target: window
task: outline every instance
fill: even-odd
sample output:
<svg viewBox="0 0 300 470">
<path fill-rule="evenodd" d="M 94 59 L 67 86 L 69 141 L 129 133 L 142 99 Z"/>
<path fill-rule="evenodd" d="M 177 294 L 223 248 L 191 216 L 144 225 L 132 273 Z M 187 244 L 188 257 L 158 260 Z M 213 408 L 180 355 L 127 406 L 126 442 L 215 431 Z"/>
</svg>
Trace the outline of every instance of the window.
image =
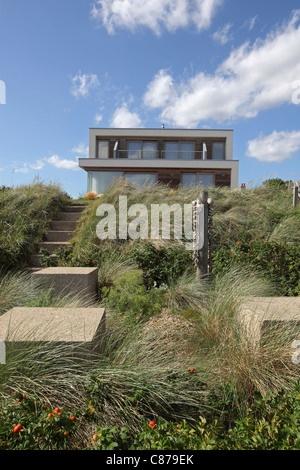
<svg viewBox="0 0 300 470">
<path fill-rule="evenodd" d="M 181 180 L 183 188 L 188 188 L 192 186 L 200 185 L 204 187 L 214 186 L 214 176 L 213 174 L 203 173 L 183 173 L 182 176 Z"/>
<path fill-rule="evenodd" d="M 144 142 L 128 142 L 128 147 L 127 145 L 128 153 L 128 158 L 131 159 L 155 159 L 157 156 L 157 143 L 155 142 L 146 141 Z"/>
<path fill-rule="evenodd" d="M 184 160 L 190 160 L 194 158 L 194 144 L 189 142 L 183 142 L 179 144 L 179 159 Z"/>
<path fill-rule="evenodd" d="M 166 142 L 164 148 L 164 158 L 166 159 L 175 160 L 179 159 L 184 160 L 190 160 L 194 158 L 194 143 L 192 142 Z"/>
<path fill-rule="evenodd" d="M 139 186 L 139 187 L 148 186 L 152 185 L 156 183 L 156 174 L 154 173 L 125 173 L 125 177 L 128 181 L 130 183 Z"/>
<path fill-rule="evenodd" d="M 89 171 L 88 174 L 88 185 L 87 191 L 94 191 L 98 194 L 103 194 L 109 187 L 112 183 L 117 181 L 124 174 L 120 171 Z"/>
<path fill-rule="evenodd" d="M 157 143 L 155 142 L 143 142 L 143 149 L 142 158 L 145 159 L 153 159 L 157 158 Z"/>
<path fill-rule="evenodd" d="M 183 188 L 187 188 L 191 186 L 196 186 L 197 184 L 197 174 L 195 173 L 189 173 L 185 174 L 182 174 L 182 184 Z"/>
<path fill-rule="evenodd" d="M 178 142 L 166 142 L 165 145 L 164 150 L 165 148 L 164 155 L 165 159 L 176 160 L 178 159 Z"/>
<path fill-rule="evenodd" d="M 225 143 L 223 142 L 213 142 L 212 147 L 212 159 L 215 160 L 224 160 L 225 158 Z"/>
<path fill-rule="evenodd" d="M 105 159 L 109 158 L 109 142 L 107 141 L 98 140 L 97 143 L 97 158 L 101 159 Z"/>
<path fill-rule="evenodd" d="M 131 159 L 141 159 L 142 153 L 142 142 L 128 142 L 128 158 Z"/>
</svg>

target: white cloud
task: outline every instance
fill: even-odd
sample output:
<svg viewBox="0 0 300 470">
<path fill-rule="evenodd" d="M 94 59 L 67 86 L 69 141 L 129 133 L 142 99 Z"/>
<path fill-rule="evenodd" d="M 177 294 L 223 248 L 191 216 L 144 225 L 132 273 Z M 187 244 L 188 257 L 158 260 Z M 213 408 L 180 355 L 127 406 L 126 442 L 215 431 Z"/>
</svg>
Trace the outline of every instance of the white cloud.
<svg viewBox="0 0 300 470">
<path fill-rule="evenodd" d="M 60 158 L 58 155 L 54 155 L 46 159 L 46 161 L 50 164 L 57 168 L 64 169 L 73 170 L 77 170 L 79 169 L 77 161 L 65 159 Z"/>
<path fill-rule="evenodd" d="M 27 174 L 30 170 L 30 168 L 25 164 L 23 167 L 17 168 L 14 169 L 14 172 L 18 173 Z"/>
<path fill-rule="evenodd" d="M 253 29 L 257 19 L 257 16 L 250 18 L 248 22 L 248 28 L 250 32 Z"/>
<path fill-rule="evenodd" d="M 41 170 L 44 166 L 45 164 L 43 160 L 36 160 L 36 162 L 29 164 L 28 163 L 24 163 L 22 167 L 18 168 L 14 168 L 14 172 L 19 173 L 27 174 L 32 170 Z"/>
<path fill-rule="evenodd" d="M 71 91 L 72 95 L 77 99 L 88 96 L 89 93 L 91 89 L 95 88 L 100 85 L 98 78 L 96 74 L 84 74 L 79 71 L 78 74 L 73 77 L 72 76 L 71 83 L 72 81 Z"/>
<path fill-rule="evenodd" d="M 129 111 L 126 104 L 123 104 L 121 107 L 117 108 L 112 118 L 111 123 L 111 127 L 120 128 L 136 128 L 141 127 L 141 120 L 138 114 L 134 112 Z"/>
<path fill-rule="evenodd" d="M 80 143 L 80 144 L 72 149 L 72 152 L 76 154 L 87 156 L 89 151 L 89 147 L 84 144 L 85 143 Z"/>
<path fill-rule="evenodd" d="M 144 101 L 145 105 L 151 108 L 161 107 L 167 104 L 172 98 L 172 96 L 176 97 L 176 91 L 174 87 L 174 82 L 172 77 L 164 70 L 160 70 L 155 76 L 153 81 L 148 85 L 147 91 L 144 96 Z"/>
<path fill-rule="evenodd" d="M 262 162 L 280 162 L 292 158 L 296 153 L 300 151 L 300 131 L 285 132 L 285 131 L 278 132 L 274 131 L 273 133 L 267 136 L 261 134 L 258 138 L 248 141 L 247 156 L 254 158 Z"/>
<path fill-rule="evenodd" d="M 291 20 L 270 34 L 263 40 L 258 40 L 252 45 L 246 43 L 231 52 L 227 59 L 218 67 L 214 74 L 200 73 L 176 84 L 170 73 L 163 70 L 159 71 L 149 85 L 144 96 L 144 103 L 150 108 L 161 108 L 161 120 L 174 126 L 191 127 L 199 126 L 199 122 L 210 119 L 219 122 L 242 117 L 247 118 L 255 117 L 260 111 L 278 106 L 284 103 L 292 103 L 293 90 L 292 86 L 300 76 L 300 58 L 299 54 L 300 34 L 299 20 L 300 16 L 300 9 L 293 13 Z"/>
<path fill-rule="evenodd" d="M 127 29 L 133 32 L 140 27 L 146 27 L 152 30 L 155 34 L 159 35 L 164 28 L 171 32 L 175 30 L 193 25 L 200 31 L 209 28 L 213 17 L 216 13 L 217 9 L 224 3 L 224 0 L 123 0 L 95 0 L 92 2 L 91 15 L 92 18 L 100 21 L 110 34 L 114 33 L 116 29 Z"/>
<path fill-rule="evenodd" d="M 100 113 L 96 113 L 95 117 L 94 118 L 94 119 L 96 123 L 97 124 L 98 124 L 102 121 L 103 117 Z"/>
<path fill-rule="evenodd" d="M 224 27 L 220 29 L 213 34 L 213 39 L 223 45 L 224 45 L 231 40 L 232 40 L 233 35 L 229 34 L 231 29 L 233 25 L 229 23 L 228 23 L 224 25 Z"/>
<path fill-rule="evenodd" d="M 45 163 L 41 160 L 37 160 L 34 164 L 29 165 L 30 167 L 31 168 L 35 170 L 41 170 L 44 166 Z"/>
</svg>

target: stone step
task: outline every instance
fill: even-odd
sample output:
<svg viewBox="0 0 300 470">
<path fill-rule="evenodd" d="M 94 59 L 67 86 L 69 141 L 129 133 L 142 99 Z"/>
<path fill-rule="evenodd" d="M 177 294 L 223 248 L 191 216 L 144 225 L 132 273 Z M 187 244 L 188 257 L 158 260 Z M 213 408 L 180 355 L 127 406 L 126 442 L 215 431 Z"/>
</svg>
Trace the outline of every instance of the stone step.
<svg viewBox="0 0 300 470">
<path fill-rule="evenodd" d="M 64 231 L 50 230 L 45 232 L 45 240 L 47 241 L 51 241 L 64 242 L 70 240 L 74 234 L 74 232 L 72 231 Z"/>
<path fill-rule="evenodd" d="M 80 293 L 84 295 L 91 295 L 95 296 L 97 293 L 98 269 L 91 267 L 49 267 L 33 273 L 33 277 L 41 281 L 45 286 L 54 288 L 54 294 L 58 296 L 63 295 L 71 295 L 75 293 Z"/>
<path fill-rule="evenodd" d="M 39 271 L 45 267 L 42 266 L 33 266 L 29 267 L 26 267 L 26 272 L 30 273 L 29 274 Z"/>
<path fill-rule="evenodd" d="M 70 245 L 69 242 L 65 241 L 64 242 L 50 241 L 46 241 L 38 244 L 38 250 L 43 249 L 47 250 L 52 253 L 60 247 L 67 247 Z"/>
<path fill-rule="evenodd" d="M 40 262 L 43 255 L 41 254 L 33 254 L 32 256 L 31 254 L 31 259 L 30 261 L 31 267 L 35 268 L 39 268 L 43 267 Z M 50 255 L 53 259 L 57 258 L 58 257 L 54 254 Z"/>
<path fill-rule="evenodd" d="M 71 212 L 65 211 L 63 212 L 58 212 L 57 216 L 57 220 L 72 221 L 74 221 L 78 222 L 81 216 L 81 213 L 79 212 Z"/>
<path fill-rule="evenodd" d="M 52 221 L 50 227 L 51 230 L 64 231 L 73 231 L 75 230 L 77 225 L 77 221 L 72 221 L 59 220 L 55 221 Z"/>
<path fill-rule="evenodd" d="M 86 207 L 86 205 L 79 205 L 71 204 L 67 206 L 64 206 L 63 208 L 63 212 L 82 212 Z"/>
<path fill-rule="evenodd" d="M 106 328 L 106 318 L 105 309 L 92 307 L 88 308 L 20 307 L 16 307 L 3 314 L 0 318 L 0 341 L 9 346 L 13 344 L 12 354 L 17 354 L 25 348 L 27 349 L 37 344 L 50 344 L 46 347 L 54 347 L 60 344 L 68 346 L 69 354 L 76 354 L 85 356 L 101 352 L 102 342 Z"/>
</svg>

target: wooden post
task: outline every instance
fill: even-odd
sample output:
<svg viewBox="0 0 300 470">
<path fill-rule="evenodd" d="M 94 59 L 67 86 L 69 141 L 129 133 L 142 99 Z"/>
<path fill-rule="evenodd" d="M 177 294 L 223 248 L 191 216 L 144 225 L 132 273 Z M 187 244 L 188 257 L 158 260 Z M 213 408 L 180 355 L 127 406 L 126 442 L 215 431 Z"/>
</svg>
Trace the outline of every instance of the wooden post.
<svg viewBox="0 0 300 470">
<path fill-rule="evenodd" d="M 205 275 L 208 271 L 208 213 L 209 209 L 208 204 L 208 191 L 202 191 L 198 200 L 193 202 L 194 212 L 194 258 L 197 276 Z"/>
<path fill-rule="evenodd" d="M 293 190 L 293 207 L 295 208 L 297 205 L 299 201 L 299 188 L 295 183 Z"/>
<path fill-rule="evenodd" d="M 200 203 L 203 204 L 204 216 L 203 238 L 204 238 L 203 246 L 200 250 L 199 255 L 199 274 L 204 275 L 202 274 L 207 274 L 208 268 L 208 201 L 208 192 L 203 190 L 200 194 Z M 201 226 L 199 229 L 201 230 Z"/>
<path fill-rule="evenodd" d="M 213 227 L 213 220 L 214 204 L 214 200 L 213 198 L 209 198 L 207 202 L 208 202 L 208 265 L 207 272 L 211 274 L 212 268 L 212 247 Z"/>
</svg>

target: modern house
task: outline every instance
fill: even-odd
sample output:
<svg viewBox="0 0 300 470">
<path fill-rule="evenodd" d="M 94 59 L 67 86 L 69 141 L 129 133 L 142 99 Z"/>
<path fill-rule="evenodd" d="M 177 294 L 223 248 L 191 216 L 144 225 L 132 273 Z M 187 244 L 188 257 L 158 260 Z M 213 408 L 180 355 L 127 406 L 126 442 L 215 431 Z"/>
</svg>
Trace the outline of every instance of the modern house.
<svg viewBox="0 0 300 470">
<path fill-rule="evenodd" d="M 102 194 L 113 182 L 124 176 L 128 181 L 140 186 L 157 182 L 165 183 L 171 187 L 175 187 L 181 184 L 185 187 L 198 184 L 205 186 L 227 186 L 233 188 L 238 188 L 238 176 L 239 160 L 233 160 L 233 130 L 191 129 L 162 129 L 140 128 L 136 129 L 114 128 L 90 128 L 89 133 L 89 158 L 78 158 L 79 167 L 87 172 L 88 181 L 87 190 Z"/>
</svg>

